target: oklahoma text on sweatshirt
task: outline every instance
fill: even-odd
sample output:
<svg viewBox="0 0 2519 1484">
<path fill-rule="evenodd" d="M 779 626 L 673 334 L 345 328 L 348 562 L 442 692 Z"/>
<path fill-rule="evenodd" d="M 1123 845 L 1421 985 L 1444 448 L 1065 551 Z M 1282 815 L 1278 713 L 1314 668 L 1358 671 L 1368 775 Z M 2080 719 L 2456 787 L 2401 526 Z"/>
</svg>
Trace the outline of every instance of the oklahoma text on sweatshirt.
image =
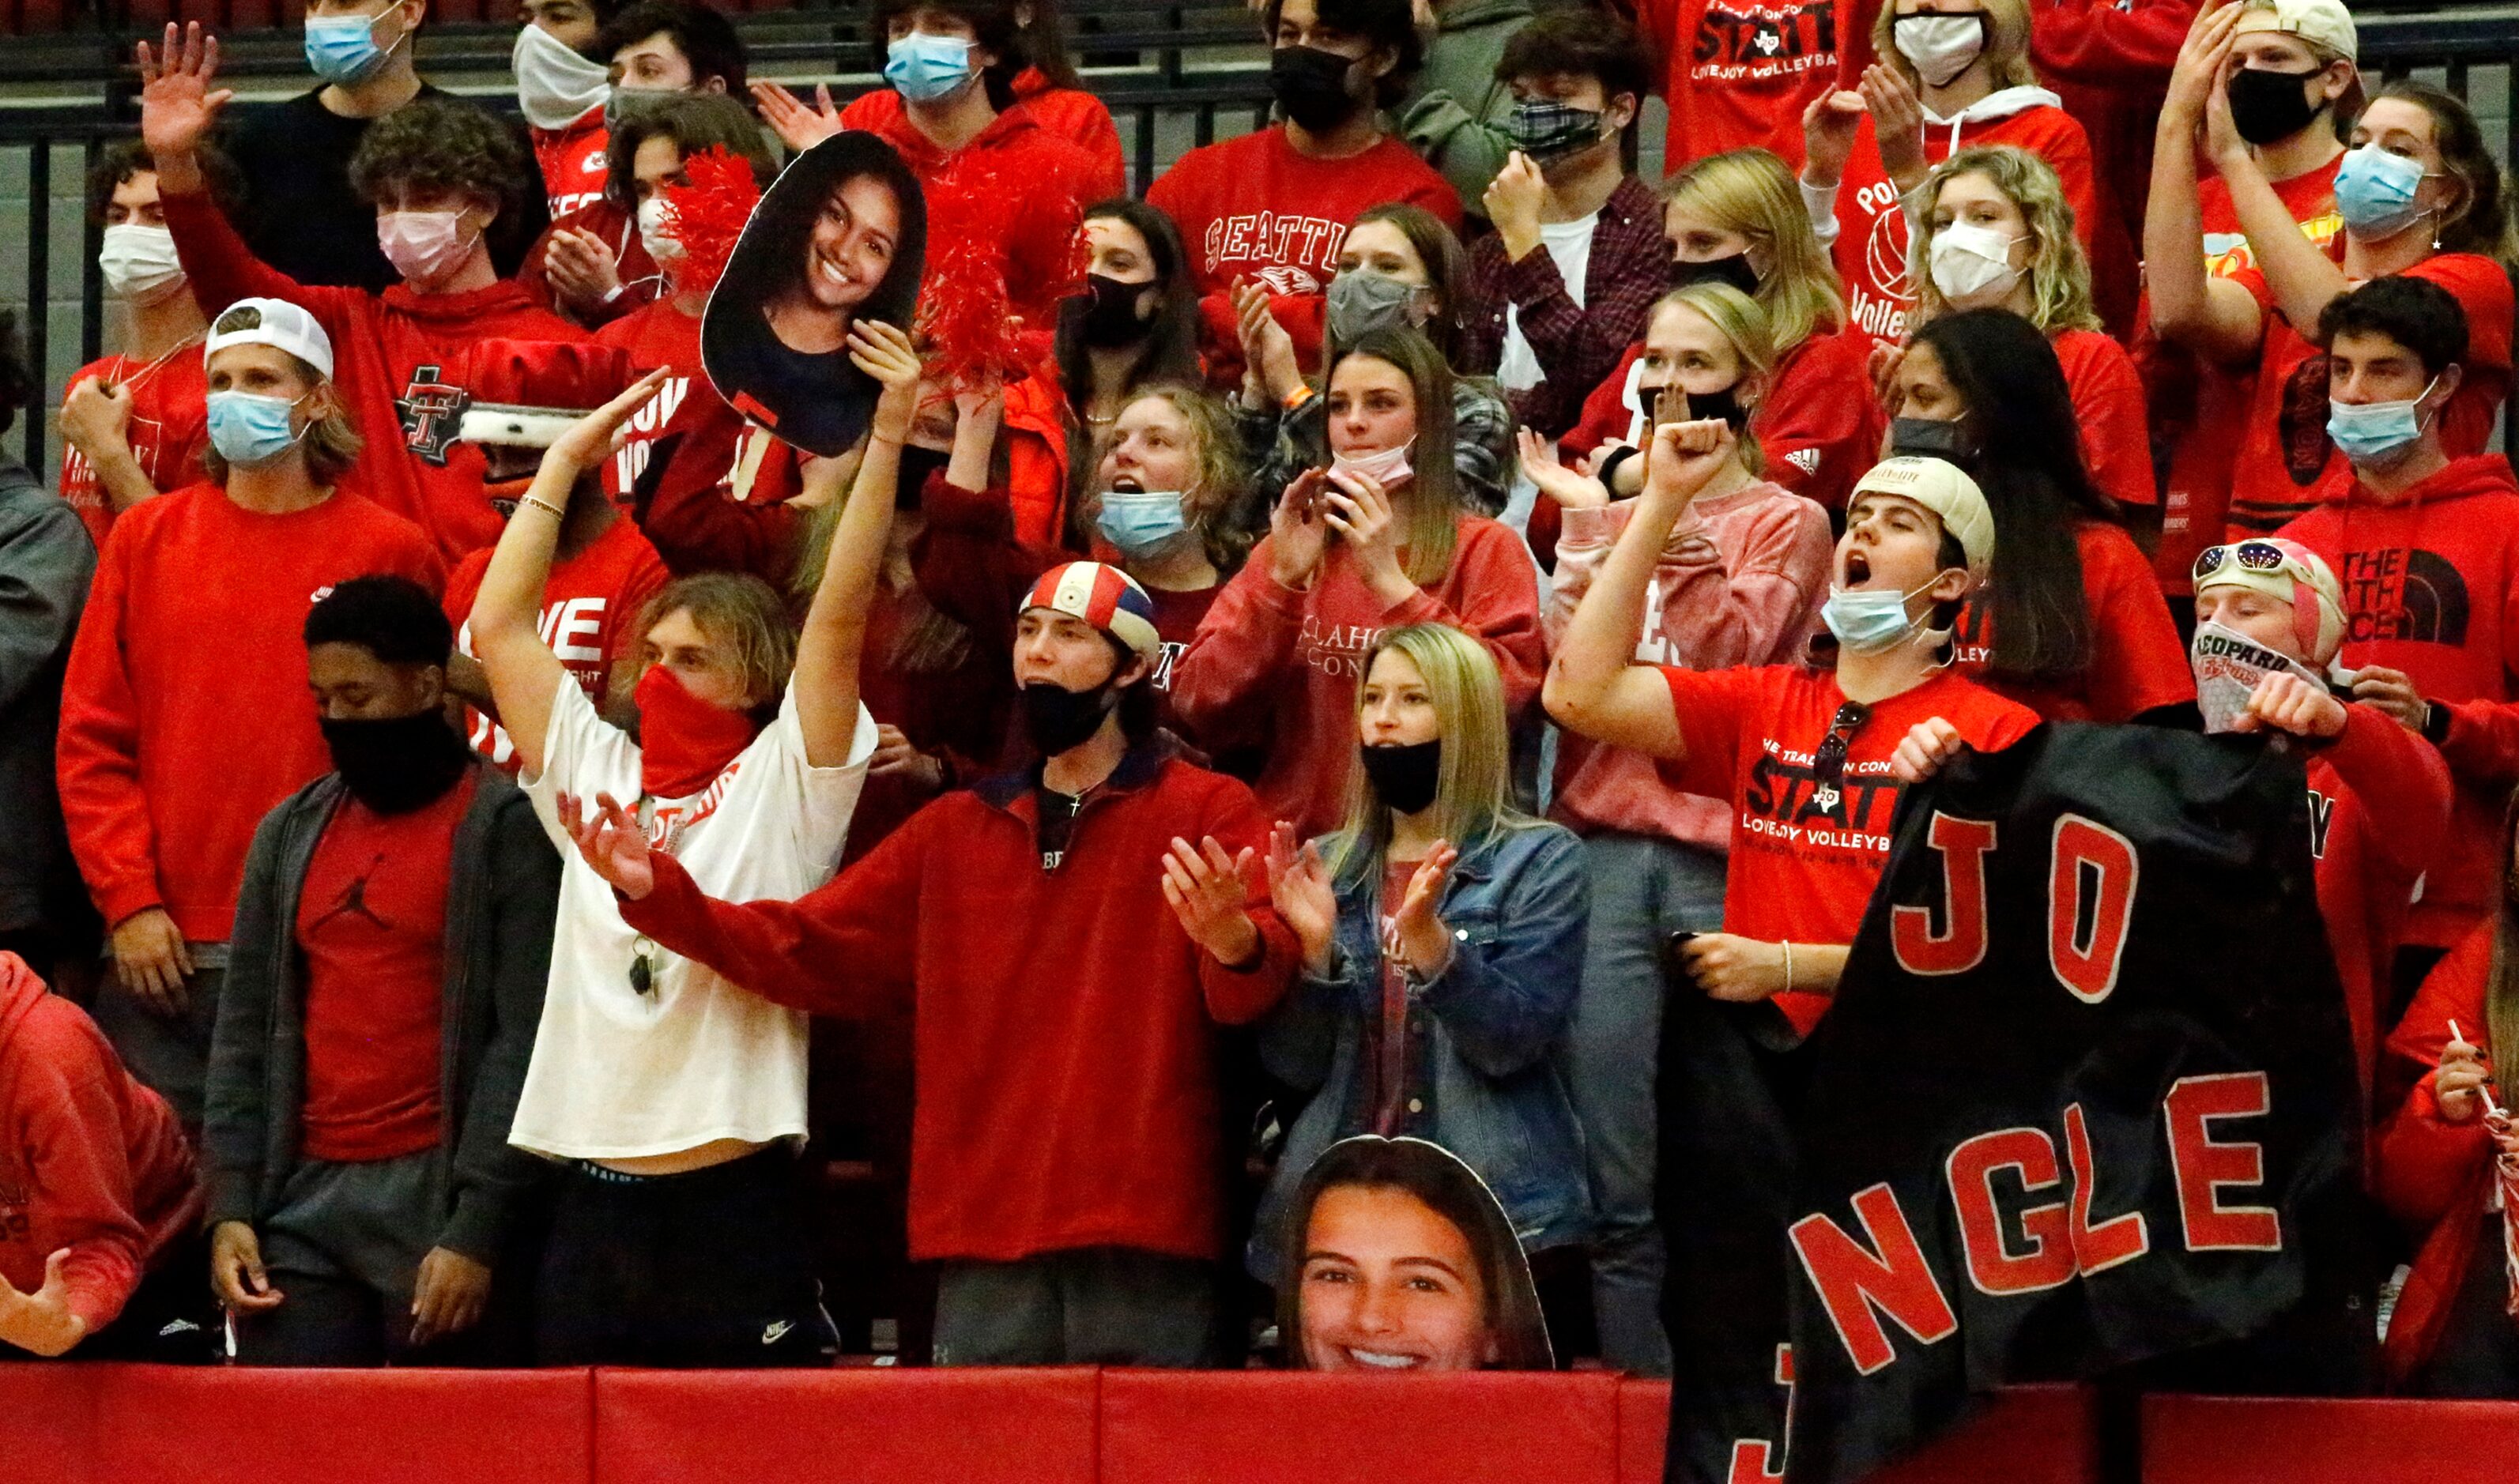
<svg viewBox="0 0 2519 1484">
<path fill-rule="evenodd" d="M 2453 821 L 2407 925 L 2407 941 L 2436 946 L 2453 944 L 2499 894 L 2503 871 L 2501 822 L 2519 764 L 2519 488 L 2506 461 L 2496 455 L 2457 458 L 2430 479 L 2384 504 L 2356 480 L 2345 495 L 2284 527 L 2281 534 L 2309 546 L 2333 567 L 2344 589 L 2348 633 L 2339 660 L 2348 669 L 2376 665 L 2405 672 L 2422 696 L 2446 706 L 2452 721 L 2441 750 L 2458 789 Z"/>
<path fill-rule="evenodd" d="M 523 290 L 508 281 L 464 294 L 416 294 L 399 283 L 382 291 L 304 285 L 256 260 L 208 195 L 166 193 L 162 208 L 196 295 L 212 318 L 241 298 L 262 296 L 294 302 L 315 316 L 329 335 L 334 360 L 333 380 L 365 444 L 349 487 L 420 527 L 450 563 L 472 548 L 496 544 L 503 522 L 484 498 L 477 451 L 451 458 L 462 414 L 469 400 L 465 389 L 445 379 L 445 371 L 472 342 L 495 338 L 573 342 L 586 340 L 586 332 L 531 303 Z"/>
<path fill-rule="evenodd" d="M 1092 191 L 1086 204 L 1127 194 L 1123 147 L 1109 109 L 1097 96 L 1080 89 L 1054 87 L 1039 67 L 1027 67 L 1012 80 L 1013 94 L 1042 129 L 1077 146 L 1093 162 Z M 886 134 L 906 124 L 906 110 L 899 92 L 890 88 L 880 88 L 854 99 L 840 110 L 841 126 Z"/>
<path fill-rule="evenodd" d="M 93 1334 L 114 1319 L 143 1275 L 164 1249 L 195 1225 L 201 1211 L 193 1153 L 169 1105 L 127 1073 L 104 1036 L 75 1003 L 55 994 L 16 954 L 0 953 L 0 1278 L 27 1294 L 41 1288 L 49 1255 L 66 1248 L 66 1304 Z"/>
<path fill-rule="evenodd" d="M 66 822 L 82 875 L 109 926 L 162 904 L 189 941 L 226 941 L 247 848 L 263 815 L 301 784 L 332 767 L 308 692 L 302 627 L 310 605 L 339 581 L 378 572 L 404 575 L 439 590 L 445 573 L 435 549 L 416 527 L 359 497 L 339 492 L 311 508 L 279 515 L 244 510 L 214 485 L 200 484 L 152 500 L 124 512 L 103 551 L 66 677 L 57 768 Z"/>
<path fill-rule="evenodd" d="M 1059 867 L 1044 871 L 1037 838 L 1037 768 L 944 796 L 838 878 L 795 901 L 712 901 L 669 855 L 656 858 L 656 890 L 621 910 L 632 929 L 790 1009 L 862 1019 L 914 1005 L 917 1083 L 910 1162 L 909 1249 L 913 1258 L 1007 1261 L 1066 1248 L 1107 1244 L 1208 1260 L 1224 1256 L 1222 1107 L 1215 1071 L 1215 1026 L 1250 1024 L 1276 1003 L 1291 982 L 1301 951 L 1256 881 L 1247 882 L 1263 951 L 1242 972 L 1219 963 L 1182 932 L 1161 893 L 1161 859 L 1171 839 L 1213 836 L 1229 852 L 1264 847 L 1268 828 L 1247 786 L 1146 745 L 1133 749 L 1111 777 L 1084 797 Z"/>
<path fill-rule="evenodd" d="M 1267 760 L 1257 788 L 1271 820 L 1291 822 L 1305 840 L 1337 828 L 1343 822 L 1348 773 L 1360 745 L 1354 704 L 1366 653 L 1386 630 L 1423 623 L 1445 623 L 1485 643 L 1501 673 L 1509 719 L 1520 719 L 1536 697 L 1547 664 L 1533 564 L 1519 536 L 1485 517 L 1460 515 L 1452 562 L 1438 580 L 1388 608 L 1364 584 L 1348 549 L 1334 540 L 1307 589 L 1287 589 L 1272 576 L 1270 540 L 1263 538 L 1214 604 L 1173 672 L 1172 704 L 1211 753 L 1246 745 L 1265 748 Z"/>
<path fill-rule="evenodd" d="M 1665 544 L 1651 582 L 1635 662 L 1703 671 L 1791 663 L 1802 656 L 1828 591 L 1834 545 L 1828 515 L 1818 504 L 1771 483 L 1755 482 L 1728 495 L 1692 503 Z M 1728 801 L 1676 791 L 1663 781 L 1657 761 L 1640 752 L 1601 745 L 1561 729 L 1552 816 L 1582 833 L 1610 830 L 1666 837 L 1716 852 L 1728 851 L 1732 835 Z M 1633 512 L 1633 500 L 1567 511 L 1545 623 L 1552 649 L 1563 636 Z"/>
</svg>

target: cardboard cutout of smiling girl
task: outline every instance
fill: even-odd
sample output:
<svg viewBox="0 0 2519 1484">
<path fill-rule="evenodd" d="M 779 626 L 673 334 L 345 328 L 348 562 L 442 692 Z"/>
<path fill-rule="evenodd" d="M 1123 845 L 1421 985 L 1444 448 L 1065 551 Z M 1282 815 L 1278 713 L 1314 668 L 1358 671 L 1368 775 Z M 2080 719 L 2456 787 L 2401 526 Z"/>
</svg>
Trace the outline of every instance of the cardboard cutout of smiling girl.
<svg viewBox="0 0 2519 1484">
<path fill-rule="evenodd" d="M 832 136 L 796 157 L 776 179 L 753 211 L 705 309 L 701 341 L 703 369 L 728 403 L 797 449 L 825 458 L 845 453 L 863 436 L 881 388 L 850 360 L 849 329 L 859 317 L 908 328 L 915 306 L 924 257 L 927 213 L 917 181 L 896 152 L 873 133 L 852 130 Z"/>
<path fill-rule="evenodd" d="M 1553 1369 L 1553 1352 L 1525 1255 L 1496 1196 L 1470 1166 L 1442 1147 L 1421 1139 L 1360 1135 L 1333 1144 L 1312 1162 L 1292 1204 L 1282 1242 L 1283 1269 L 1277 1288 L 1279 1329 L 1287 1364 L 1294 1369 L 1365 1372 Z"/>
</svg>

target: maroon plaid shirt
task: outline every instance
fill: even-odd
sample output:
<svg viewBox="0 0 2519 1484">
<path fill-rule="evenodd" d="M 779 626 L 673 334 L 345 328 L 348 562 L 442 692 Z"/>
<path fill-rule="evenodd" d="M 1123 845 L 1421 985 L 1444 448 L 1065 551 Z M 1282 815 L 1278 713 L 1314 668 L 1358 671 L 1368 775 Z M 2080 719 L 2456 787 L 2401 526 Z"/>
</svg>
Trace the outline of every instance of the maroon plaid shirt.
<svg viewBox="0 0 2519 1484">
<path fill-rule="evenodd" d="M 1662 207 L 1654 190 L 1631 174 L 1620 183 L 1602 209 L 1589 248 L 1582 305 L 1570 299 L 1550 252 L 1537 247 L 1518 262 L 1508 262 L 1499 237 L 1487 233 L 1472 246 L 1461 370 L 1492 374 L 1505 345 L 1507 306 L 1519 306 L 1519 327 L 1543 371 L 1545 380 L 1507 399 L 1519 421 L 1553 439 L 1576 424 L 1586 396 L 1616 368 L 1627 347 L 1642 337 L 1649 309 L 1666 287 L 1671 254 L 1662 231 Z"/>
</svg>

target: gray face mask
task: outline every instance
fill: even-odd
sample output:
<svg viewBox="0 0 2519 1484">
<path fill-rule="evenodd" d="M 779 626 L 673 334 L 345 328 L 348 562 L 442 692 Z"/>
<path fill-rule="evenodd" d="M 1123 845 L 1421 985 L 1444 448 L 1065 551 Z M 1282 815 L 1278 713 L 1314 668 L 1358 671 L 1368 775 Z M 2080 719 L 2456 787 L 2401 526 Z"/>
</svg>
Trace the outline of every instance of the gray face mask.
<svg viewBox="0 0 2519 1484">
<path fill-rule="evenodd" d="M 1371 330 L 1410 327 L 1409 309 L 1419 291 L 1417 287 L 1387 276 L 1362 269 L 1339 274 L 1327 288 L 1327 326 L 1331 338 L 1341 345 L 1349 345 Z"/>
</svg>

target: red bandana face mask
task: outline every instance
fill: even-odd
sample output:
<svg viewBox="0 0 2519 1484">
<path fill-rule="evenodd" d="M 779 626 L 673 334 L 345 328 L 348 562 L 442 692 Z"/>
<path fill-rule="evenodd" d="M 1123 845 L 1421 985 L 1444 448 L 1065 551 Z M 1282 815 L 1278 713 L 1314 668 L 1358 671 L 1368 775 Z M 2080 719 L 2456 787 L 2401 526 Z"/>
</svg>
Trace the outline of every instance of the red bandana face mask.
<svg viewBox="0 0 2519 1484">
<path fill-rule="evenodd" d="M 661 799 L 682 799 L 702 791 L 751 741 L 759 729 L 747 714 L 717 707 L 694 697 L 674 673 L 661 664 L 650 667 L 633 690 L 641 720 L 641 786 L 648 796 Z"/>
</svg>

